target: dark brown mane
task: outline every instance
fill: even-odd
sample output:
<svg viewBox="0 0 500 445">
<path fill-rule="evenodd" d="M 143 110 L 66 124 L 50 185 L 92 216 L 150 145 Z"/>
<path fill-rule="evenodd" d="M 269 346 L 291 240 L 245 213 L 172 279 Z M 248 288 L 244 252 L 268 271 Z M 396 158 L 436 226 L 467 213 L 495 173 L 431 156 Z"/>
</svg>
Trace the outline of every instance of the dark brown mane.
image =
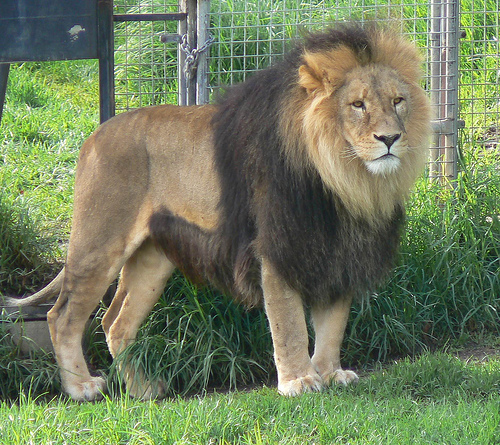
<svg viewBox="0 0 500 445">
<path fill-rule="evenodd" d="M 246 82 L 230 88 L 218 105 L 212 120 L 214 135 L 216 169 L 221 181 L 221 223 L 215 231 L 208 233 L 166 212 L 154 216 L 151 226 L 157 240 L 162 244 L 161 232 L 168 234 L 162 242 L 168 252 L 175 252 L 175 262 L 190 278 L 210 282 L 250 305 L 256 304 L 263 297 L 260 285 L 260 257 L 267 257 L 290 286 L 300 292 L 306 302 L 329 302 L 342 295 L 366 292 L 382 280 L 392 266 L 399 242 L 399 235 L 404 217 L 402 203 L 396 202 L 391 216 L 378 225 L 348 211 L 335 193 L 326 189 L 317 170 L 288 161 L 290 138 L 283 137 L 281 117 L 291 98 L 305 100 L 306 92 L 298 85 L 298 72 L 306 53 L 319 53 L 344 46 L 350 49 L 362 65 L 375 56 L 373 33 L 355 25 L 346 25 L 326 32 L 310 34 L 276 65 L 257 73 Z"/>
<path fill-rule="evenodd" d="M 377 231 L 363 221 L 352 219 L 335 197 L 325 190 L 318 175 L 310 171 L 305 175 L 289 167 L 283 155 L 286 151 L 278 130 L 283 106 L 292 90 L 297 88 L 297 73 L 304 51 L 321 51 L 346 45 L 356 51 L 363 58 L 371 56 L 370 36 L 360 26 L 346 27 L 310 35 L 277 65 L 256 74 L 246 82 L 230 89 L 213 119 L 216 149 L 217 168 L 222 179 L 222 233 L 231 240 L 231 256 L 236 264 L 241 252 L 252 252 L 269 257 L 283 277 L 308 300 L 316 299 L 320 296 L 330 299 L 349 291 L 362 291 L 370 288 L 382 278 L 391 265 L 399 240 L 399 228 L 402 222 L 402 208 L 398 209 L 391 221 Z"/>
<path fill-rule="evenodd" d="M 340 46 L 345 46 L 351 49 L 360 59 L 369 60 L 372 56 L 372 42 L 370 36 L 370 26 L 361 27 L 359 24 L 353 23 L 348 24 L 340 24 L 334 28 L 328 29 L 323 32 L 311 33 L 305 34 L 303 43 L 300 46 L 302 51 L 315 52 L 323 52 L 332 50 Z"/>
</svg>

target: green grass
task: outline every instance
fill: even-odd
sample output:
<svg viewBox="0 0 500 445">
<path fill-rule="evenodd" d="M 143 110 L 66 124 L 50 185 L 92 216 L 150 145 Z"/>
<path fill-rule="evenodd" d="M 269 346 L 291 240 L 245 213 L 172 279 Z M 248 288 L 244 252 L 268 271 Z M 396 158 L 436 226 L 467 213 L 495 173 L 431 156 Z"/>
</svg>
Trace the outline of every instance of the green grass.
<svg viewBox="0 0 500 445">
<path fill-rule="evenodd" d="M 96 61 L 80 61 L 78 62 L 28 63 L 13 66 L 10 74 L 0 133 L 0 248 L 0 291 L 18 294 L 46 282 L 58 266 L 53 264 L 62 260 L 70 226 L 75 165 L 80 145 L 98 125 L 98 99 L 97 66 Z"/>
<path fill-rule="evenodd" d="M 485 363 L 471 362 L 467 364 L 447 354 L 426 355 L 415 361 L 406 360 L 364 376 L 358 385 L 346 388 L 334 387 L 321 394 L 308 394 L 295 398 L 285 398 L 278 395 L 276 390 L 267 388 L 224 394 L 210 394 L 189 398 L 175 398 L 159 402 L 141 402 L 126 398 L 116 400 L 107 398 L 102 402 L 94 404 L 77 404 L 61 398 L 47 400 L 34 397 L 27 389 L 16 403 L 0 402 L 0 437 L 3 443 L 20 444 L 30 443 L 45 444 L 79 443 L 116 444 L 328 444 L 336 443 L 365 444 L 495 444 L 500 440 L 500 413 L 498 409 L 500 401 L 500 360 L 494 359 Z"/>
<path fill-rule="evenodd" d="M 470 154 L 465 161 L 466 167 L 460 174 L 453 192 L 423 178 L 419 183 L 408 204 L 407 228 L 402 242 L 400 260 L 388 283 L 369 299 L 354 307 L 347 350 L 352 348 L 354 356 L 361 350 L 379 359 L 385 359 L 388 354 L 411 354 L 424 348 L 442 344 L 443 339 L 464 337 L 473 332 L 498 332 L 500 324 L 499 312 L 500 308 L 500 222 L 500 174 L 496 166 L 496 154 L 484 153 L 480 158 Z"/>
<path fill-rule="evenodd" d="M 235 389 L 237 386 L 269 382 L 268 372 L 273 376 L 272 347 L 265 316 L 261 310 L 245 311 L 231 300 L 210 289 L 201 291 L 178 276 L 169 282 L 165 294 L 153 314 L 144 325 L 137 342 L 124 351 L 123 357 L 132 356 L 135 364 L 145 369 L 152 379 L 160 379 L 167 384 L 167 394 L 187 393 L 211 386 Z"/>
</svg>

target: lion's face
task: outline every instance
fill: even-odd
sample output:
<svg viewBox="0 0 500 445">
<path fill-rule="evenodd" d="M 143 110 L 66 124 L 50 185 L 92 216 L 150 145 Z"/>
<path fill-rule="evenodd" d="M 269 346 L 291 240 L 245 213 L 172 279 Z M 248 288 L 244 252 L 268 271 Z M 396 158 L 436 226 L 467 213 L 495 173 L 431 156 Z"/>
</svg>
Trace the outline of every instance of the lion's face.
<svg viewBox="0 0 500 445">
<path fill-rule="evenodd" d="M 420 59 L 416 48 L 404 40 L 382 35 L 377 37 L 371 56 L 356 55 L 350 47 L 342 46 L 326 52 L 305 53 L 303 57 L 304 63 L 299 67 L 296 94 L 289 103 L 283 133 L 293 148 L 293 139 L 303 141 L 304 158 L 294 157 L 294 151 L 289 152 L 289 157 L 296 166 L 306 163 L 319 173 L 324 184 L 336 194 L 352 214 L 370 220 L 375 224 L 392 214 L 396 205 L 402 202 L 415 180 L 422 170 L 426 159 L 430 117 L 429 100 L 420 85 Z M 293 132 L 293 116 L 299 116 L 295 128 L 300 128 L 299 134 Z"/>
<path fill-rule="evenodd" d="M 405 128 L 410 114 L 411 98 L 407 85 L 400 80 L 396 72 L 389 68 L 384 67 L 370 68 L 363 67 L 353 70 L 347 74 L 345 83 L 337 92 L 338 115 L 343 134 L 348 144 L 346 156 L 358 157 L 370 172 L 377 175 L 386 175 L 396 172 L 401 165 L 401 160 L 407 153 L 409 149 L 407 134 Z"/>
</svg>

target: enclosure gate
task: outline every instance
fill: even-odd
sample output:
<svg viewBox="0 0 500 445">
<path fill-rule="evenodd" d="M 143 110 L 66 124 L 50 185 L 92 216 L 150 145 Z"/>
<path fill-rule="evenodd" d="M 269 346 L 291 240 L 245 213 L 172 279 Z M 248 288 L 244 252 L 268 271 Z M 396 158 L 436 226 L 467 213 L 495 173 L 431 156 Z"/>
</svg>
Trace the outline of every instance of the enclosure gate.
<svg viewBox="0 0 500 445">
<path fill-rule="evenodd" d="M 178 105 L 193 105 L 197 103 L 203 103 L 207 101 L 206 93 L 207 89 L 206 82 L 207 77 L 206 70 L 197 68 L 206 66 L 206 55 L 205 51 L 210 43 L 207 39 L 209 5 L 209 1 L 197 0 L 180 0 L 178 6 L 179 12 L 162 12 L 113 14 L 114 23 L 125 22 L 155 22 L 178 21 L 178 30 L 176 34 L 165 32 L 158 36 L 162 44 L 174 43 L 178 44 Z"/>
<path fill-rule="evenodd" d="M 115 73 L 117 110 L 126 110 L 140 106 L 169 102 L 174 102 L 180 105 L 191 105 L 208 102 L 207 73 L 207 53 L 211 42 L 208 34 L 210 0 L 186 0 L 174 1 L 170 0 L 141 2 L 125 0 L 116 0 L 114 4 L 115 40 Z M 162 51 L 165 55 L 163 59 L 164 68 L 159 67 L 155 57 L 161 58 Z M 174 45 L 176 52 L 175 61 L 169 60 L 173 51 L 169 45 Z M 171 84 L 176 84 L 176 91 L 169 95 L 167 91 Z M 177 22 L 176 29 L 170 26 L 172 22 Z M 143 101 L 139 95 L 150 96 Z M 130 88 L 130 83 L 135 84 L 135 88 Z M 172 71 L 177 72 L 174 79 Z"/>
</svg>

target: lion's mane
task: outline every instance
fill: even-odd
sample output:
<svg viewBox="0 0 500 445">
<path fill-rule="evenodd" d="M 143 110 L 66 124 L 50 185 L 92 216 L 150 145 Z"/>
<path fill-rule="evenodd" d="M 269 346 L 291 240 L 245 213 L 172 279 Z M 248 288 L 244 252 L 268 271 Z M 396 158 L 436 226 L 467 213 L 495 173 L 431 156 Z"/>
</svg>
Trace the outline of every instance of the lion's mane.
<svg viewBox="0 0 500 445">
<path fill-rule="evenodd" d="M 382 63 L 391 67 L 413 88 L 418 88 L 420 59 L 414 47 L 394 34 L 368 27 L 346 26 L 323 33 L 309 35 L 275 66 L 257 73 L 247 81 L 229 89 L 218 105 L 212 121 L 215 149 L 215 166 L 221 179 L 220 226 L 212 232 L 205 231 L 166 212 L 153 216 L 151 223 L 152 233 L 168 252 L 175 252 L 175 262 L 186 275 L 198 281 L 207 281 L 254 306 L 262 299 L 259 258 L 266 256 L 291 287 L 299 291 L 307 303 L 327 303 L 342 295 L 366 292 L 382 280 L 392 266 L 399 242 L 404 215 L 403 205 L 405 196 L 422 167 L 429 112 L 423 98 L 417 98 L 413 105 L 422 112 L 407 130 L 409 142 L 417 148 L 394 177 L 377 177 L 339 155 L 334 164 L 335 169 L 327 179 L 322 172 L 328 168 L 317 154 L 317 145 L 327 141 L 334 155 L 346 144 L 343 135 L 334 129 L 324 134 L 325 122 L 306 123 L 311 101 L 305 88 L 299 84 L 299 68 L 305 63 L 333 63 L 322 59 L 325 53 L 335 51 L 333 71 L 339 74 L 335 80 L 341 86 L 344 73 L 356 66 Z"/>
</svg>

